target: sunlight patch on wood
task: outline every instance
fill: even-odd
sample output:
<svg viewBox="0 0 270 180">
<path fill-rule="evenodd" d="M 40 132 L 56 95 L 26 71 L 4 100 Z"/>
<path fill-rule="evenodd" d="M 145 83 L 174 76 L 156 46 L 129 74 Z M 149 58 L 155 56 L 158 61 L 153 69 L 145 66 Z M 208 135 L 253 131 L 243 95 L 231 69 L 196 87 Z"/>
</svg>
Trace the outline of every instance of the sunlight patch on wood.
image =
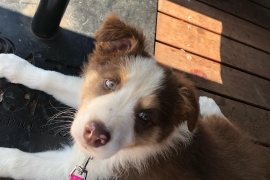
<svg viewBox="0 0 270 180">
<path fill-rule="evenodd" d="M 190 74 L 215 82 L 219 84 L 223 84 L 222 78 L 221 75 L 221 65 L 218 63 L 216 63 L 198 56 L 186 52 L 182 50 L 171 47 L 157 42 L 156 44 L 155 55 L 157 61 L 163 64 L 171 67 L 180 71 Z"/>
</svg>

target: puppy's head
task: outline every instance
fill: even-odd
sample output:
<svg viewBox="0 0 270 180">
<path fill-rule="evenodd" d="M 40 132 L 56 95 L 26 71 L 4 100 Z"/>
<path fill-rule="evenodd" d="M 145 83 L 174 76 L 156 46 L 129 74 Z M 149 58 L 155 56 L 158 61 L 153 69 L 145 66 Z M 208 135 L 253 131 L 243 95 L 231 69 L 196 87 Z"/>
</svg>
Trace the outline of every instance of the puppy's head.
<svg viewBox="0 0 270 180">
<path fill-rule="evenodd" d="M 115 16 L 110 16 L 104 23 L 96 35 L 96 48 L 89 58 L 89 62 L 84 68 L 82 95 L 81 103 L 71 128 L 71 133 L 74 138 L 77 145 L 86 153 L 93 156 L 101 158 L 107 158 L 112 156 L 122 150 L 145 146 L 150 146 L 155 144 L 164 142 L 183 122 L 187 121 L 188 128 L 191 132 L 195 127 L 198 116 L 198 105 L 192 83 L 180 75 L 157 63 L 151 55 L 145 50 L 145 38 L 142 32 L 122 22 Z"/>
</svg>

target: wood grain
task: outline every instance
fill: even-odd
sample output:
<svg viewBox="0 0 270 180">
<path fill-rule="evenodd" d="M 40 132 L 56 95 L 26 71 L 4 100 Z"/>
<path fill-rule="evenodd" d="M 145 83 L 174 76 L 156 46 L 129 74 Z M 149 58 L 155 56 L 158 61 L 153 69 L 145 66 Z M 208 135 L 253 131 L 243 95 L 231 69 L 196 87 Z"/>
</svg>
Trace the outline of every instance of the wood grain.
<svg viewBox="0 0 270 180">
<path fill-rule="evenodd" d="M 270 30 L 270 20 L 269 22 L 270 16 L 270 10 L 262 7 L 251 2 L 247 0 L 199 0 L 199 1 L 214 7 L 228 13 L 243 19 Z"/>
<path fill-rule="evenodd" d="M 270 143 L 270 112 L 247 105 L 242 103 L 218 96 L 213 94 L 198 90 L 197 93 L 201 96 L 205 96 L 210 97 L 215 100 L 215 101 L 220 108 L 222 112 L 231 122 L 244 131 L 249 133 L 252 137 L 256 138 L 261 141 L 265 142 Z"/>
<path fill-rule="evenodd" d="M 266 8 L 270 9 L 270 0 L 249 0 L 260 5 Z"/>
<path fill-rule="evenodd" d="M 204 89 L 209 92 L 198 90 L 198 95 L 212 97 L 217 103 L 225 116 L 237 126 L 261 141 L 270 143 L 270 98 L 269 94 L 270 84 L 270 73 L 269 69 L 270 65 L 270 10 L 266 8 L 270 4 L 270 0 L 228 0 L 224 1 L 220 0 L 159 0 L 157 24 L 155 54 L 157 61 L 174 68 L 184 73 L 195 82 L 196 86 L 200 89 Z"/>
<path fill-rule="evenodd" d="M 210 59 L 238 68 L 251 73 L 265 78 L 270 80 L 270 73 L 269 69 L 270 65 L 270 55 L 242 44 L 221 36 L 217 34 L 183 21 L 163 14 L 158 12 L 157 22 L 156 39 L 161 42 L 174 46 Z"/>
<path fill-rule="evenodd" d="M 167 65 L 180 71 L 185 73 L 194 75 L 195 76 L 190 76 L 195 83 L 197 87 L 221 94 L 226 97 L 231 97 L 245 103 L 258 107 L 265 109 L 270 110 L 270 95 L 269 97 L 270 82 L 254 76 L 250 75 L 208 60 L 204 58 L 183 51 L 163 44 L 157 42 L 155 49 L 155 54 L 157 61 L 163 64 Z"/>
<path fill-rule="evenodd" d="M 177 3 L 167 0 L 159 0 L 158 9 L 161 12 L 169 15 L 183 20 L 195 25 L 216 33 L 221 34 L 225 36 L 244 43 L 270 53 L 270 31 L 255 25 L 251 23 L 209 6 L 197 1 L 191 3 L 186 0 L 178 0 Z"/>
</svg>

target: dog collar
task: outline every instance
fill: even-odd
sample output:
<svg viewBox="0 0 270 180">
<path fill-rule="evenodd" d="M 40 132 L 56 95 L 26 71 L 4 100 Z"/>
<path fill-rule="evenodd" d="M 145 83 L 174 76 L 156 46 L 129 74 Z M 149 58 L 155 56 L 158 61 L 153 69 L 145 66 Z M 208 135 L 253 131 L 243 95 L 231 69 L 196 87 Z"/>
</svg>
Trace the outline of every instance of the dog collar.
<svg viewBox="0 0 270 180">
<path fill-rule="evenodd" d="M 87 156 L 83 162 L 81 166 L 76 165 L 70 174 L 70 180 L 86 180 L 88 171 L 87 172 L 86 167 L 90 160 L 93 160 L 93 157 L 91 156 Z"/>
</svg>

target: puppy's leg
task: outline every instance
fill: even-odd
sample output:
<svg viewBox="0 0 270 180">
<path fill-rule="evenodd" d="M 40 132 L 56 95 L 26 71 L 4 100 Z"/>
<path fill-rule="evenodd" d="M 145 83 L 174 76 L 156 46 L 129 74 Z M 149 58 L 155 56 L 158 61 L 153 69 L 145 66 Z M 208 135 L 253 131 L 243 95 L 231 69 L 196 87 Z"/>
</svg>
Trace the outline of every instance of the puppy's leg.
<svg viewBox="0 0 270 180">
<path fill-rule="evenodd" d="M 80 102 L 80 90 L 82 82 L 81 78 L 78 77 L 68 76 L 52 71 L 47 71 L 36 67 L 29 63 L 25 60 L 15 55 L 11 54 L 0 54 L 0 78 L 4 77 L 13 83 L 17 83 L 22 84 L 30 88 L 40 90 L 52 95 L 57 99 L 65 104 L 75 108 L 77 108 Z"/>
<path fill-rule="evenodd" d="M 23 152 L 17 149 L 9 148 L 0 148 L 0 177 L 9 177 L 14 179 L 37 180 L 66 180 L 68 179 L 71 167 L 71 162 L 72 152 L 71 148 L 67 148 L 62 150 L 56 151 L 50 151 L 38 153 L 29 153 Z"/>
<path fill-rule="evenodd" d="M 227 119 L 222 113 L 220 109 L 213 99 L 211 98 L 209 98 L 205 96 L 200 96 L 199 99 L 200 110 L 200 114 L 204 117 L 210 116 L 212 115 L 216 115 L 221 117 Z"/>
</svg>

